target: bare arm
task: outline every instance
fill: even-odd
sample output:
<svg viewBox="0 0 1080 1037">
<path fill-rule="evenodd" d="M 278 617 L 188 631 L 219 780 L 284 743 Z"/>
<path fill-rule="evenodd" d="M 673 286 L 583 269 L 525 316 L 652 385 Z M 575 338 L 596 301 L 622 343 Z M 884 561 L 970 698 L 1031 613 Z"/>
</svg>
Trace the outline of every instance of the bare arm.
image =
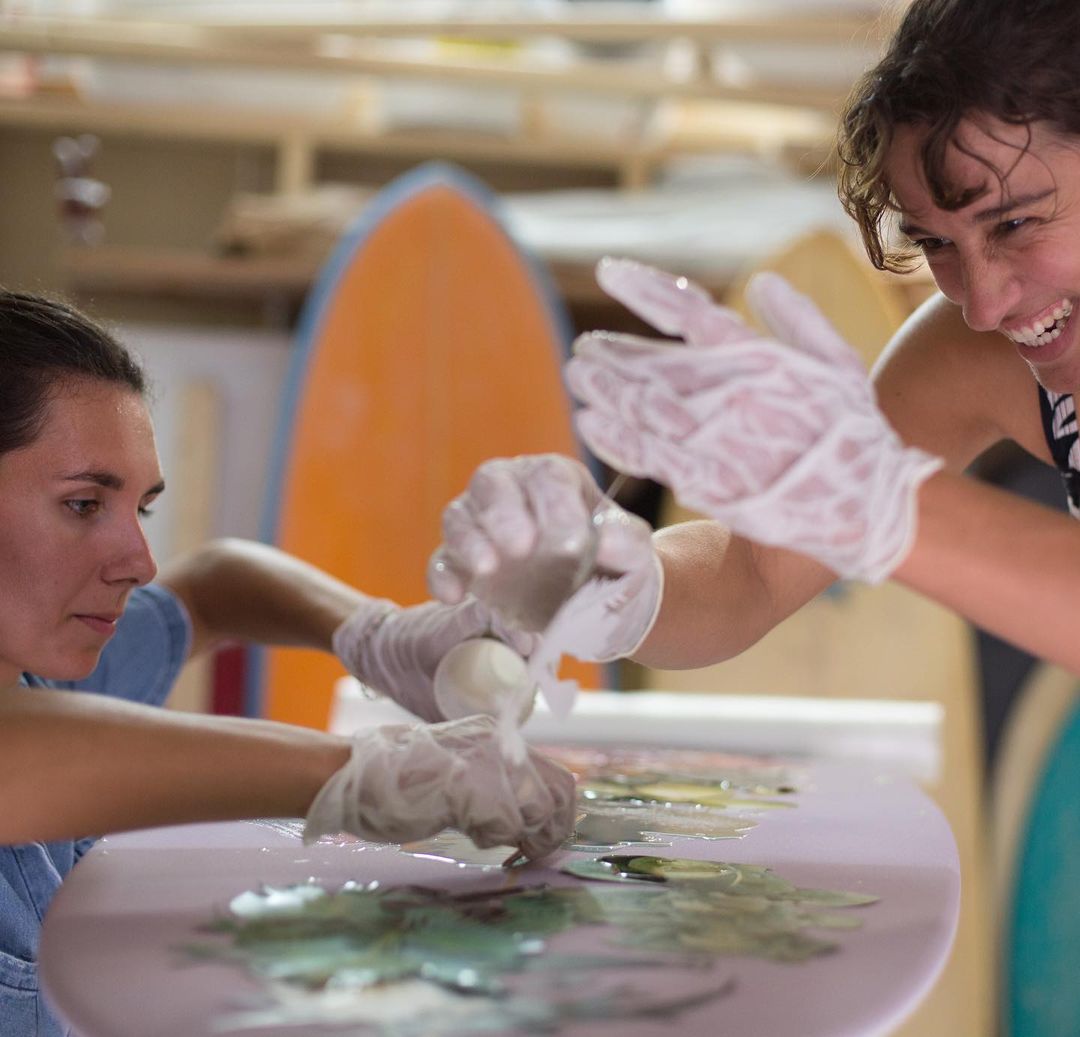
<svg viewBox="0 0 1080 1037">
<path fill-rule="evenodd" d="M 1080 531 L 1074 518 L 959 474 L 982 449 L 1004 438 L 1012 439 L 1041 461 L 1051 463 L 1041 426 L 1035 380 L 1010 343 L 1000 335 L 973 333 L 963 325 L 957 308 L 939 298 L 922 307 L 912 319 L 910 333 L 887 353 L 878 380 L 881 405 L 904 438 L 945 455 L 949 470 L 929 480 L 919 493 L 918 535 L 914 548 L 894 575 L 896 579 L 1037 656 L 1080 673 L 1080 643 L 1076 635 L 1073 602 L 1080 577 Z"/>
<path fill-rule="evenodd" d="M 828 569 L 809 559 L 789 551 L 762 547 L 735 535 L 716 522 L 704 520 L 662 528 L 653 537 L 665 574 L 662 608 L 651 633 L 635 656 L 636 661 L 651 667 L 674 669 L 699 667 L 730 658 L 745 650 L 836 579 Z"/>
<path fill-rule="evenodd" d="M 177 714 L 101 696 L 43 689 L 0 688 L 0 783 L 8 805 L 0 819 L 0 843 L 68 838 L 158 824 L 265 816 L 303 816 L 319 788 L 348 758 L 348 741 L 306 729 L 257 720 Z M 181 598 L 193 619 L 193 652 L 234 637 L 328 649 L 332 632 L 363 596 L 318 570 L 265 545 L 236 540 L 216 541 L 168 566 L 161 580 Z M 43 758 L 51 762 L 44 772 L 39 765 Z"/>
<path fill-rule="evenodd" d="M 95 695 L 43 689 L 0 688 L 0 784 L 7 804 L 0 814 L 0 844 L 69 838 L 162 824 L 270 816 L 303 816 L 320 786 L 349 758 L 348 740 L 300 728 L 264 721 L 178 714 Z"/>
<path fill-rule="evenodd" d="M 391 727 L 366 734 L 359 742 L 266 721 L 174 714 L 86 693 L 0 687 L 0 786 L 10 807 L 0 818 L 0 843 L 58 839 L 160 824 L 284 815 L 308 817 L 308 832 L 348 830 L 364 837 L 397 841 L 424 836 L 450 824 L 479 840 L 517 842 L 527 856 L 540 856 L 562 843 L 573 823 L 573 778 L 568 771 L 529 753 L 523 765 L 505 758 L 493 719 L 476 717 L 437 725 Z M 171 566 L 163 581 L 185 602 L 193 618 L 197 649 L 229 636 L 329 649 L 332 634 L 345 617 L 380 618 L 394 606 L 371 600 L 310 566 L 259 544 L 221 540 Z M 432 643 L 437 658 L 440 644 L 486 630 L 487 618 L 471 616 L 472 606 L 434 616 L 427 606 L 397 613 L 407 631 L 395 641 Z M 425 680 L 427 661 L 406 654 L 385 682 Z M 521 766 L 538 768 L 544 778 L 518 782 Z M 431 781 L 441 785 L 446 796 L 429 796 Z"/>
<path fill-rule="evenodd" d="M 1080 674 L 1080 647 L 1073 604 L 1080 581 L 1080 530 L 1075 519 L 969 478 L 942 473 L 928 481 L 919 495 L 920 533 L 915 547 L 894 575 L 900 582 L 951 608 L 981 626 L 1036 655 Z"/>
<path fill-rule="evenodd" d="M 226 639 L 242 639 L 271 644 L 300 646 L 330 651 L 332 632 L 366 597 L 358 591 L 317 568 L 265 544 L 237 539 L 221 539 L 210 543 L 166 566 L 159 579 L 179 596 L 191 614 L 194 631 L 192 650 L 194 654 Z"/>
</svg>

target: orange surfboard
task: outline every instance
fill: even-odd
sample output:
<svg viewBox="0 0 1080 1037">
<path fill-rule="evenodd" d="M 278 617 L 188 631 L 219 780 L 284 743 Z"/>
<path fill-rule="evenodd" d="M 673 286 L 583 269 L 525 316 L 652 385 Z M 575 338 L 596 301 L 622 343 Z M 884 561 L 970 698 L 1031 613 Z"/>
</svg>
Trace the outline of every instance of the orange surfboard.
<svg viewBox="0 0 1080 1037">
<path fill-rule="evenodd" d="M 486 189 L 452 167 L 436 164 L 418 168 L 387 187 L 364 212 L 322 272 L 302 313 L 270 474 L 263 538 L 371 594 L 409 605 L 428 599 L 424 568 L 439 540 L 441 511 L 463 489 L 477 464 L 490 457 L 552 451 L 579 457 L 582 452 L 571 425 L 571 404 L 560 375 L 569 344 L 569 322 L 541 270 L 521 253 L 493 216 Z M 327 725 L 333 682 L 344 671 L 332 658 L 315 652 L 277 649 L 262 654 L 251 669 L 245 712 L 320 729 Z M 565 670 L 587 687 L 600 686 L 600 667 L 569 661 Z"/>
</svg>

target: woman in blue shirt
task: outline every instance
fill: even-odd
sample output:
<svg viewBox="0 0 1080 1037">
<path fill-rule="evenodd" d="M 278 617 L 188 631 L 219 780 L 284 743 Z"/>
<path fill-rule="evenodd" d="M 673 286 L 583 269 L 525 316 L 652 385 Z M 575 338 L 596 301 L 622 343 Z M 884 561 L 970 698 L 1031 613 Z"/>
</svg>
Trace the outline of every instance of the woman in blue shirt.
<svg viewBox="0 0 1080 1037">
<path fill-rule="evenodd" d="M 40 923 L 55 890 L 96 834 L 137 827 L 206 820 L 308 815 L 308 836 L 345 829 L 367 838 L 415 838 L 453 824 L 485 843 L 516 843 L 530 857 L 557 847 L 572 827 L 574 785 L 570 773 L 532 752 L 520 766 L 504 759 L 490 718 L 385 728 L 350 739 L 265 721 L 172 713 L 158 710 L 185 658 L 229 637 L 336 650 L 350 672 L 432 722 L 441 719 L 431 697 L 431 673 L 449 646 L 490 629 L 491 617 L 476 601 L 453 607 L 432 604 L 406 609 L 370 598 L 306 564 L 258 543 L 219 541 L 169 566 L 159 581 L 142 522 L 163 488 L 141 369 L 123 347 L 82 315 L 64 305 L 21 293 L 0 292 L 0 783 L 5 805 L 0 814 L 0 1036 L 64 1033 L 38 996 L 35 956 Z"/>
</svg>

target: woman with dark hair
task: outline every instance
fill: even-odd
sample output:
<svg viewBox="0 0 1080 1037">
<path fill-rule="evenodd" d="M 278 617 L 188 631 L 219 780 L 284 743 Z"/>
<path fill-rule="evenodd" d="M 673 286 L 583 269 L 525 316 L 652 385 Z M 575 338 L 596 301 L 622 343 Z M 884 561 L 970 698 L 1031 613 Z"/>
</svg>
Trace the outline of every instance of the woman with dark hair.
<svg viewBox="0 0 1080 1037">
<path fill-rule="evenodd" d="M 868 381 L 855 354 L 808 301 L 774 275 L 759 275 L 746 292 L 769 333 L 755 332 L 690 282 L 624 261 L 604 261 L 597 270 L 601 286 L 654 326 L 688 346 L 606 333 L 583 335 L 566 370 L 571 388 L 583 403 L 578 428 L 593 451 L 616 469 L 662 481 L 687 505 L 720 521 L 682 524 L 654 534 L 605 498 L 582 467 L 558 457 L 489 461 L 446 512 L 444 543 L 429 567 L 431 589 L 446 602 L 483 589 L 502 565 L 554 543 L 595 555 L 597 571 L 614 580 L 610 599 L 602 601 L 609 657 L 632 655 L 650 667 L 702 666 L 736 655 L 840 576 L 874 582 L 894 577 L 1035 654 L 1080 673 L 1080 648 L 1071 607 L 1080 575 L 1080 536 L 1068 517 L 962 476 L 975 457 L 1001 439 L 1011 439 L 1064 475 L 1073 514 L 1080 514 L 1080 452 L 1073 394 L 1080 386 L 1080 174 L 1080 6 L 1071 0 L 913 0 L 884 58 L 856 86 L 842 118 L 840 198 L 858 222 L 875 265 L 903 270 L 913 255 L 923 255 L 940 290 L 896 333 Z"/>
<path fill-rule="evenodd" d="M 307 815 L 306 839 L 340 830 L 390 842 L 418 838 L 454 824 L 481 845 L 512 844 L 533 858 L 556 848 L 573 827 L 574 780 L 567 771 L 530 750 L 521 764 L 506 759 L 491 717 L 379 728 L 350 739 L 266 721 L 180 714 L 153 708 L 163 702 L 184 659 L 228 637 L 335 650 L 349 671 L 431 722 L 441 720 L 430 689 L 435 665 L 452 645 L 490 630 L 493 618 L 476 600 L 450 607 L 432 603 L 408 609 L 366 597 L 315 568 L 266 546 L 235 540 L 218 541 L 166 567 L 158 580 L 142 524 L 163 488 L 141 368 L 120 344 L 74 309 L 34 296 L 0 290 L 0 783 L 5 805 L 0 814 L 0 1036 L 62 1034 L 38 996 L 35 958 L 41 918 L 62 879 L 98 834 L 144 826 L 204 820 Z"/>
</svg>

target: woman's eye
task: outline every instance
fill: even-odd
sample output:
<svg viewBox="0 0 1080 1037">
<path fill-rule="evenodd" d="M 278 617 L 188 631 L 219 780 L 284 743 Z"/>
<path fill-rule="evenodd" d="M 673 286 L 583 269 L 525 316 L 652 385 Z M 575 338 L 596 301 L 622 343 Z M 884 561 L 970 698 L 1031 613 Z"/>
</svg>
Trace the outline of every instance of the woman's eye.
<svg viewBox="0 0 1080 1037">
<path fill-rule="evenodd" d="M 144 518 L 149 517 L 154 514 L 154 511 L 150 508 L 146 506 L 140 506 L 138 510 L 139 515 Z"/>
<path fill-rule="evenodd" d="M 1030 223 L 1031 219 L 1027 217 L 1021 217 L 999 223 L 996 229 L 998 234 L 1004 236 L 1008 235 L 1018 230 L 1022 227 Z"/>
<path fill-rule="evenodd" d="M 66 506 L 78 516 L 83 517 L 94 514 L 99 510 L 101 505 L 99 501 L 92 499 L 70 499 L 65 502 Z"/>
<path fill-rule="evenodd" d="M 948 244 L 947 239 L 932 237 L 925 237 L 923 238 L 913 239 L 913 244 L 925 254 L 929 254 L 939 251 Z"/>
</svg>

